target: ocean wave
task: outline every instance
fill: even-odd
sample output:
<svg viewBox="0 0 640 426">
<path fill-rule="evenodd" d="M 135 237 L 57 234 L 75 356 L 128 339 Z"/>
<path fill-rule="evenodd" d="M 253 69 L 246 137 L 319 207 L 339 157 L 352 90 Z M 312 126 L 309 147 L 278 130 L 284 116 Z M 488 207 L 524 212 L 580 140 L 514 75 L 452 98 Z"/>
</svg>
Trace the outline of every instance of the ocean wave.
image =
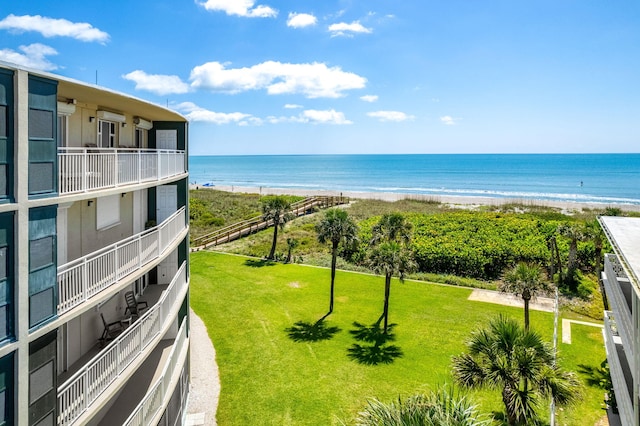
<svg viewBox="0 0 640 426">
<path fill-rule="evenodd" d="M 211 181 L 212 184 L 226 186 L 276 188 L 317 191 L 336 191 L 366 193 L 385 192 L 389 193 L 444 196 L 460 196 L 494 198 L 560 201 L 601 204 L 640 205 L 640 199 L 617 197 L 606 197 L 589 194 L 541 192 L 513 191 L 507 191 L 480 189 L 468 189 L 417 187 L 381 186 L 357 186 L 353 185 L 345 186 L 321 184 L 242 181 Z"/>
<path fill-rule="evenodd" d="M 493 198 L 517 198 L 581 202 L 600 203 L 605 204 L 609 203 L 622 204 L 640 204 L 640 199 L 627 198 L 621 197 L 606 197 L 589 194 L 563 193 L 539 192 L 515 191 L 504 191 L 480 189 L 479 190 L 467 189 L 436 188 L 418 187 L 370 187 L 371 192 L 382 192 L 437 195 L 468 196 L 473 196 Z"/>
</svg>

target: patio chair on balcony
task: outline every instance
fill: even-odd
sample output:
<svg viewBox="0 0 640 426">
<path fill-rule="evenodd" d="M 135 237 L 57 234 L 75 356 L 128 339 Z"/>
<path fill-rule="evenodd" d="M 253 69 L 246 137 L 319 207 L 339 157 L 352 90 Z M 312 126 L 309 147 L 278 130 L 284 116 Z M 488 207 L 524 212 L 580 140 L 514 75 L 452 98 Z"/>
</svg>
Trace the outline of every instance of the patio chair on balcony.
<svg viewBox="0 0 640 426">
<path fill-rule="evenodd" d="M 125 294 L 125 299 L 127 306 L 125 310 L 125 316 L 129 312 L 134 321 L 140 316 L 143 310 L 148 308 L 148 305 L 146 301 L 140 301 L 136 300 L 135 296 L 133 291 L 126 291 Z"/>
<path fill-rule="evenodd" d="M 108 342 L 116 338 L 124 329 L 124 328 L 120 320 L 114 322 L 108 323 L 106 321 L 103 313 L 100 314 L 104 328 L 100 341 L 101 346 L 105 346 Z"/>
</svg>

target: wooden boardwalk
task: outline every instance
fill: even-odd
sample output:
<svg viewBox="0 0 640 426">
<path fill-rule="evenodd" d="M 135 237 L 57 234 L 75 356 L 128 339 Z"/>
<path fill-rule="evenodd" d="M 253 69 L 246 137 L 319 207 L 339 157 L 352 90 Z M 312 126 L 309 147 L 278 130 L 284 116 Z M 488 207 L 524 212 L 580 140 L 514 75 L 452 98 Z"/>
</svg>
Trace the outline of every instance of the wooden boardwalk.
<svg viewBox="0 0 640 426">
<path fill-rule="evenodd" d="M 273 221 L 264 221 L 262 215 L 260 215 L 217 230 L 194 239 L 192 243 L 191 251 L 196 251 L 221 244 L 226 243 L 267 228 L 273 225 Z M 312 213 L 318 209 L 322 209 L 348 203 L 348 198 L 344 197 L 324 196 L 310 197 L 292 204 L 289 213 L 296 217 Z"/>
</svg>

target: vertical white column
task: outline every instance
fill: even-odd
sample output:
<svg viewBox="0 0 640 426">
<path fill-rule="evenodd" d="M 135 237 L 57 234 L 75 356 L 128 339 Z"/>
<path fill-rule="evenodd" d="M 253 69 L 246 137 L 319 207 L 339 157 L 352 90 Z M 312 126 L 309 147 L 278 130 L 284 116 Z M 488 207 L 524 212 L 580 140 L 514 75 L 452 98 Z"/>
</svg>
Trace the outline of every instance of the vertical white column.
<svg viewBox="0 0 640 426">
<path fill-rule="evenodd" d="M 133 210 L 133 234 L 141 233 L 144 229 L 144 225 L 146 216 L 143 217 L 142 198 L 143 194 L 141 190 L 133 191 L 133 198 L 132 202 Z"/>
<path fill-rule="evenodd" d="M 27 203 L 28 199 L 28 174 L 29 158 L 28 117 L 29 112 L 28 105 L 28 72 L 17 69 L 15 76 L 14 84 L 15 102 L 14 141 L 15 151 L 15 197 L 18 207 L 15 232 L 16 250 L 15 255 L 17 265 L 15 279 L 16 321 L 15 328 L 18 342 L 17 361 L 17 376 L 15 381 L 17 388 L 17 406 L 15 422 L 20 425 L 28 424 L 29 395 L 28 391 L 29 375 L 29 343 L 28 339 L 29 319 L 29 211 Z"/>
<path fill-rule="evenodd" d="M 58 204 L 57 215 L 57 265 L 63 265 L 68 262 L 67 249 L 68 221 L 68 209 L 73 204 L 71 203 Z"/>
</svg>

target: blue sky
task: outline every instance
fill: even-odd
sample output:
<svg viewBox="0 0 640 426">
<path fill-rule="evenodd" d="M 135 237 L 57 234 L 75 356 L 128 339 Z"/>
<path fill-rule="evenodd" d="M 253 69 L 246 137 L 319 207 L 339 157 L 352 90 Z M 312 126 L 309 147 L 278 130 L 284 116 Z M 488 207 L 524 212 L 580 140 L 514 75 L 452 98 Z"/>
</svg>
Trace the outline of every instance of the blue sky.
<svg viewBox="0 0 640 426">
<path fill-rule="evenodd" d="M 640 2 L 629 0 L 610 2 L 591 0 L 484 1 L 480 0 L 312 0 L 179 0 L 93 1 L 0 1 L 0 59 L 98 84 L 176 109 L 190 119 L 190 154 L 468 153 L 640 152 Z"/>
</svg>

